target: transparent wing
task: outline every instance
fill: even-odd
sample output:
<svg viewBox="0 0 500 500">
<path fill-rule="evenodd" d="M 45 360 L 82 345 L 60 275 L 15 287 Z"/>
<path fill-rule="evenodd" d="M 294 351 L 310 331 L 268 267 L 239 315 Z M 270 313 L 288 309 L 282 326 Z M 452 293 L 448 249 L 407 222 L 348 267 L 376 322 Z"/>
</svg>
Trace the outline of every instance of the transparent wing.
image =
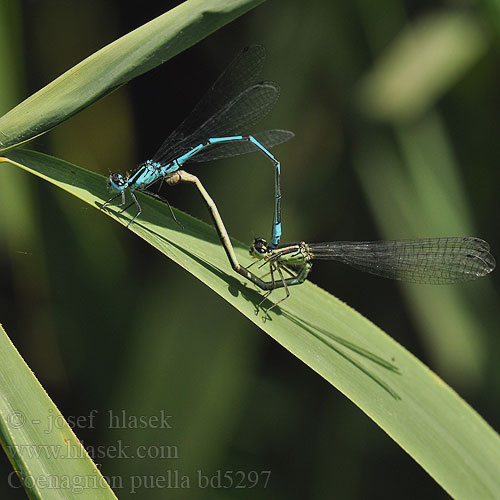
<svg viewBox="0 0 500 500">
<path fill-rule="evenodd" d="M 479 238 L 461 237 L 443 237 L 445 238 L 364 242 L 344 242 L 318 243 L 308 244 L 314 259 L 337 260 L 365 272 L 388 278 L 423 284 L 449 284 L 477 279 L 491 272 L 496 266 L 494 257 L 489 253 L 489 244 Z"/>
<path fill-rule="evenodd" d="M 208 138 L 232 135 L 241 135 L 243 130 L 251 127 L 269 111 L 276 101 L 279 95 L 279 86 L 273 82 L 267 82 L 255 83 L 262 68 L 265 57 L 265 52 L 262 46 L 253 45 L 244 49 L 229 65 L 185 120 L 172 132 L 152 158 L 155 161 L 165 164 L 180 156 L 201 142 L 205 142 Z"/>
<path fill-rule="evenodd" d="M 230 63 L 190 113 L 171 135 L 178 135 L 182 138 L 190 135 L 198 129 L 213 115 L 242 92 L 256 83 L 265 61 L 265 51 L 264 47 L 257 45 L 250 45 L 242 50 Z"/>
<path fill-rule="evenodd" d="M 222 137 L 234 135 L 241 135 L 255 124 L 268 113 L 279 97 L 279 86 L 273 82 L 262 82 L 244 90 L 230 101 L 225 103 L 215 114 L 211 116 L 190 135 L 182 138 L 178 137 L 174 144 L 169 144 L 167 149 L 158 151 L 152 160 L 165 164 L 179 157 L 193 147 L 208 140 L 209 138 Z M 215 150 L 222 145 L 211 146 Z"/>
</svg>

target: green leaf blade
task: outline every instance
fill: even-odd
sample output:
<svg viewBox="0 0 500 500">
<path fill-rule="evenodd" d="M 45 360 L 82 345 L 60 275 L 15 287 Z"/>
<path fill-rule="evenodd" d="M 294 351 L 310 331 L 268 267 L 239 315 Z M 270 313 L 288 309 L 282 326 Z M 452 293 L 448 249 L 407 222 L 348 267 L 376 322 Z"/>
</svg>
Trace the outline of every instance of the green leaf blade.
<svg viewBox="0 0 500 500">
<path fill-rule="evenodd" d="M 134 78 L 163 63 L 257 5 L 264 0 L 189 0 L 113 42 L 90 56 L 60 76 L 55 80 L 31 96 L 0 118 L 0 152 L 26 142 L 46 132 Z"/>
<path fill-rule="evenodd" d="M 438 377 L 394 340 L 350 307 L 309 282 L 291 289 L 291 297 L 271 314 L 273 319 L 263 322 L 261 314 L 255 315 L 255 307 L 262 298 L 261 292 L 232 272 L 214 229 L 182 212 L 175 212 L 184 229 L 174 223 L 166 206 L 155 200 L 139 194 L 143 212 L 139 221 L 130 227 L 132 231 L 190 272 L 230 303 L 263 330 L 342 392 L 383 429 L 433 477 L 455 499 L 500 498 L 500 439 L 497 433 L 464 401 Z M 8 156 L 22 168 L 58 186 L 95 207 L 107 200 L 106 183 L 103 177 L 52 157 L 29 151 L 11 151 Z M 244 266 L 250 263 L 247 246 L 233 240 L 238 259 Z M 129 214 L 118 214 L 119 208 L 112 207 L 106 213 L 124 224 L 128 224 Z M 279 290 L 270 297 L 274 300 L 281 298 Z"/>
<path fill-rule="evenodd" d="M 117 500 L 115 495 L 75 435 L 45 391 L 13 345 L 0 324 L 0 442 L 15 470 L 7 479 L 9 485 L 15 489 L 23 485 L 29 498 L 35 500 L 61 500 L 75 496 L 82 499 L 105 500 Z"/>
</svg>

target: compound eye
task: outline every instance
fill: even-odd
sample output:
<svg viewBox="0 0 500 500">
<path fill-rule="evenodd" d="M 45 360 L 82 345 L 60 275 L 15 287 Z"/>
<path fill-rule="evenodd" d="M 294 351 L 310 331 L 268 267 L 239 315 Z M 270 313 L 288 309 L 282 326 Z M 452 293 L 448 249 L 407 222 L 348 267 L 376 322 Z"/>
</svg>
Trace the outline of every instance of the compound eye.
<svg viewBox="0 0 500 500">
<path fill-rule="evenodd" d="M 268 249 L 267 248 L 267 243 L 265 239 L 261 238 L 256 238 L 254 241 L 253 247 L 255 251 L 261 254 L 263 254 L 267 253 Z"/>
<path fill-rule="evenodd" d="M 126 185 L 126 181 L 122 174 L 118 173 L 111 173 L 109 177 L 108 183 L 108 187 L 109 187 L 115 190 L 121 190 Z"/>
<path fill-rule="evenodd" d="M 118 173 L 114 173 L 110 175 L 110 182 L 114 184 L 119 187 L 123 186 L 125 184 L 124 179 L 122 175 Z"/>
</svg>

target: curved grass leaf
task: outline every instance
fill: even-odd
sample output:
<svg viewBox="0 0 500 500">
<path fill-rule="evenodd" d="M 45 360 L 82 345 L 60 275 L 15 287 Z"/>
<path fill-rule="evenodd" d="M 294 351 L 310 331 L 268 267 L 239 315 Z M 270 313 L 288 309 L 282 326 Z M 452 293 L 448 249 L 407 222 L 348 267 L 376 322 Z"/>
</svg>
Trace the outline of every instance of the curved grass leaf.
<svg viewBox="0 0 500 500">
<path fill-rule="evenodd" d="M 132 79 L 163 63 L 257 5 L 264 0 L 188 0 L 175 8 L 113 42 L 90 56 L 63 74 L 0 118 L 0 151 L 7 149 L 28 141 L 44 133 Z"/>
<path fill-rule="evenodd" d="M 432 235 L 449 234 L 477 234 L 471 219 L 473 211 L 464 192 L 460 171 L 440 119 L 436 113 L 428 113 L 425 118 L 416 123 L 395 130 L 395 135 L 399 142 L 400 149 L 395 149 L 393 140 L 386 140 L 378 135 L 358 145 L 354 165 L 375 219 L 384 238 L 390 239 L 404 237 L 409 234 L 428 234 Z M 465 387 L 473 387 L 482 380 L 487 352 L 484 337 L 486 328 L 484 318 L 477 314 L 477 304 L 470 302 L 470 288 L 466 286 L 452 287 L 409 287 L 406 291 L 416 324 L 419 328 L 426 350 L 441 373 Z M 481 284 L 473 285 L 475 293 L 487 295 L 488 280 L 481 280 Z"/>
<path fill-rule="evenodd" d="M 453 498 L 468 499 L 500 498 L 500 439 L 491 427 L 444 382 L 394 340 L 350 307 L 309 282 L 293 288 L 291 298 L 271 312 L 271 319 L 266 322 L 254 312 L 263 295 L 254 286 L 232 272 L 213 228 L 179 211 L 175 214 L 185 229 L 174 223 L 165 205 L 139 193 L 143 212 L 139 221 L 130 227 L 132 231 L 198 278 L 291 352 L 341 391 L 382 428 L 434 478 Z M 8 161 L 50 182 L 95 207 L 100 207 L 107 198 L 106 183 L 103 177 L 47 155 L 28 151 L 11 151 Z M 238 259 L 244 265 L 249 263 L 247 246 L 233 240 Z M 118 213 L 118 208 L 103 212 L 125 225 L 130 215 Z M 281 298 L 280 291 L 275 291 L 271 298 Z"/>
<path fill-rule="evenodd" d="M 17 489 L 23 485 L 29 498 L 40 500 L 61 500 L 69 498 L 76 498 L 94 500 L 116 500 L 116 497 L 76 436 L 13 345 L 0 324 L 0 442 L 14 468 L 6 480 L 11 487 Z"/>
<path fill-rule="evenodd" d="M 487 44 L 481 25 L 471 16 L 458 10 L 450 10 L 423 16 L 413 25 L 407 27 L 378 60 L 375 66 L 362 81 L 358 91 L 359 100 L 363 111 L 374 118 L 399 122 L 410 121 L 424 114 L 444 92 L 460 79 L 469 67 L 476 63 L 486 50 Z"/>
</svg>

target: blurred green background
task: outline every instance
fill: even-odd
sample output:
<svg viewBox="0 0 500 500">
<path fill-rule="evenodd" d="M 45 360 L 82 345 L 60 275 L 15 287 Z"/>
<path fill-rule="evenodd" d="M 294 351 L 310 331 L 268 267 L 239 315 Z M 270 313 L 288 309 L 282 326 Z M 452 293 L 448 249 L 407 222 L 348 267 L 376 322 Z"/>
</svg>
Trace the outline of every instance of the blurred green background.
<svg viewBox="0 0 500 500">
<path fill-rule="evenodd" d="M 65 416 L 83 416 L 75 431 L 121 498 L 329 498 L 448 498 L 441 488 L 400 448 L 348 400 L 196 280 L 112 220 L 46 183 L 8 165 L 0 170 L 0 320 L 19 350 Z M 269 55 L 262 78 L 278 81 L 283 89 L 279 104 L 259 127 L 293 129 L 297 138 L 275 150 L 282 163 L 284 242 L 473 235 L 487 239 L 495 256 L 500 256 L 497 152 L 500 103 L 500 4 L 495 1 L 292 1 L 267 2 L 164 65 L 139 78 L 29 145 L 100 173 L 131 168 L 151 156 L 171 130 L 178 125 L 235 54 L 248 43 L 262 43 Z M 452 386 L 498 431 L 500 423 L 498 272 L 483 281 L 453 287 L 403 286 L 327 262 L 316 263 L 310 279 L 351 305 L 407 347 Z M 91 53 L 177 4 L 158 2 L 0 0 L 0 114 L 6 111 Z M 231 235 L 249 244 L 255 235 L 268 236 L 272 217 L 273 169 L 261 155 L 251 155 L 192 167 L 215 200 Z M 167 192 L 171 204 L 209 222 L 204 204 L 191 186 L 180 186 Z M 151 417 L 170 414 L 168 429 L 134 428 L 133 420 L 113 429 L 109 416 Z M 197 488 L 197 470 L 207 476 L 232 471 L 233 480 L 248 488 Z M 25 498 L 24 490 L 12 488 L 11 465 L 3 454 L 0 460 L 0 496 Z M 263 474 L 253 490 L 250 472 L 272 471 L 266 488 Z M 128 457 L 114 458 L 112 447 L 126 447 Z M 190 477 L 191 488 L 176 488 L 184 474 Z"/>
</svg>

